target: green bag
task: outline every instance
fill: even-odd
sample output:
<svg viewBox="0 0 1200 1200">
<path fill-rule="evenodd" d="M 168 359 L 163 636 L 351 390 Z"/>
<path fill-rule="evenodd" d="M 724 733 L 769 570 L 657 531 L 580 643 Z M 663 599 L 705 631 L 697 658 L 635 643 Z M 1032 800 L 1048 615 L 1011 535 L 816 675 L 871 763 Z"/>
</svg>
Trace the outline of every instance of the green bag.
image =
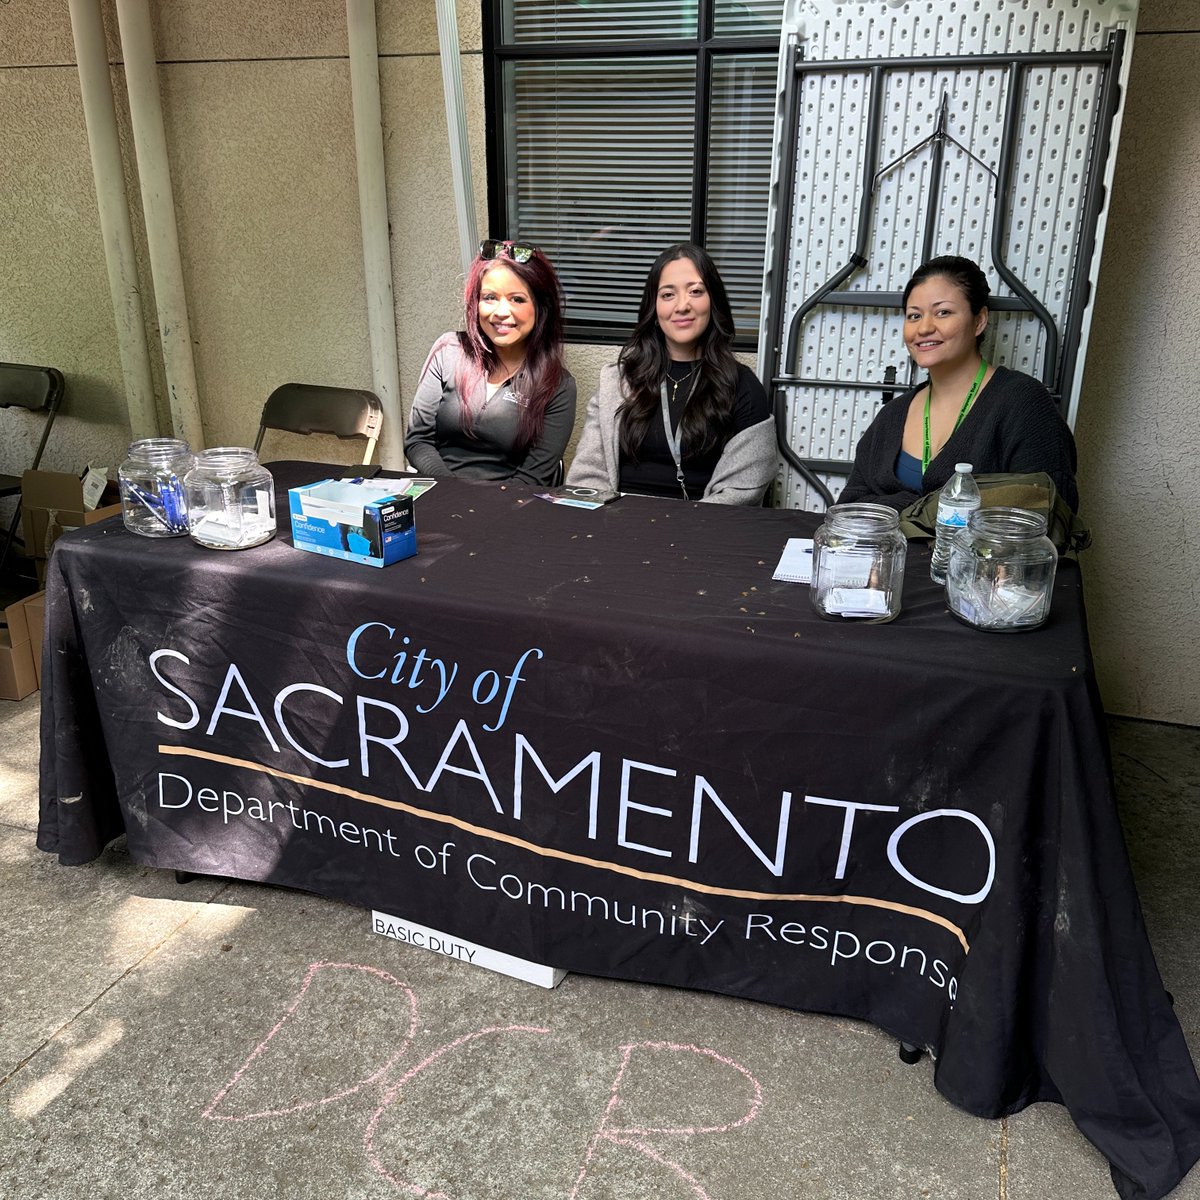
<svg viewBox="0 0 1200 1200">
<path fill-rule="evenodd" d="M 1090 530 L 1059 495 L 1049 475 L 1043 472 L 1028 473 L 994 473 L 974 476 L 980 492 L 982 507 L 1002 506 L 1026 509 L 1045 515 L 1047 521 L 1047 534 L 1061 555 L 1074 557 L 1091 544 Z M 939 489 L 920 498 L 900 513 L 900 529 L 907 539 L 932 539 L 935 535 Z"/>
</svg>

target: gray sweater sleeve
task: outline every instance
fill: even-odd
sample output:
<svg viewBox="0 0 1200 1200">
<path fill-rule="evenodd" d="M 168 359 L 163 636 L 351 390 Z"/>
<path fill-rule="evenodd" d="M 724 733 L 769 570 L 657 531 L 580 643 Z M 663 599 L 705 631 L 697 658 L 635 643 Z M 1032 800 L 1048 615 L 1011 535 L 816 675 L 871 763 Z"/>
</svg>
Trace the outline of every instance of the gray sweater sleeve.
<svg viewBox="0 0 1200 1200">
<path fill-rule="evenodd" d="M 603 368 L 598 389 L 588 402 L 583 429 L 566 480 L 572 486 L 593 488 L 605 494 L 617 493 L 619 474 L 619 454 L 617 446 L 617 425 L 616 414 L 621 401 L 619 389 L 618 369 L 615 364 Z"/>
<path fill-rule="evenodd" d="M 513 475 L 514 481 L 543 486 L 553 483 L 569 441 L 575 423 L 577 387 L 574 378 L 564 369 L 563 377 L 545 412 L 542 436 L 529 447 Z"/>
<path fill-rule="evenodd" d="M 410 408 L 409 423 L 405 439 L 405 451 L 410 464 L 422 475 L 434 477 L 450 477 L 453 473 L 438 451 L 436 443 L 436 425 L 438 409 L 442 401 L 448 370 L 452 370 L 446 348 L 456 335 L 450 333 L 437 340 L 431 351 L 420 379 Z"/>
<path fill-rule="evenodd" d="M 778 456 L 776 445 L 774 420 L 772 416 L 735 434 L 725 446 L 702 498 L 704 502 L 732 505 L 756 505 L 761 503 L 765 492 L 776 472 Z"/>
</svg>

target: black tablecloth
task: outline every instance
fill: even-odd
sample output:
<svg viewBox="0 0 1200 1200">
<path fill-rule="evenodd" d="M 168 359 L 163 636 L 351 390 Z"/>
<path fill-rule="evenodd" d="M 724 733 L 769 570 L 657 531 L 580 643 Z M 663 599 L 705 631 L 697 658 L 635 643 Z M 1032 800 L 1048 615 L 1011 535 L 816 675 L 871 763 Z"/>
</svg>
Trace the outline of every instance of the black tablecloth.
<svg viewBox="0 0 1200 1200">
<path fill-rule="evenodd" d="M 1077 566 L 1061 563 L 1049 623 L 1017 637 L 981 633 L 955 622 L 928 576 L 928 547 L 910 545 L 902 615 L 885 626 L 821 621 L 803 587 L 770 579 L 787 537 L 812 535 L 816 516 L 630 497 L 592 512 L 544 502 L 525 488 L 444 480 L 417 501 L 418 556 L 382 570 L 295 551 L 287 533 L 286 487 L 321 477 L 319 466 L 276 463 L 281 536 L 248 552 L 225 553 L 131 536 L 114 520 L 60 538 L 49 567 L 43 687 L 41 847 L 71 864 L 89 860 L 122 831 L 137 862 L 308 888 L 568 970 L 698 988 L 865 1019 L 935 1053 L 938 1090 L 971 1113 L 999 1117 L 1039 1100 L 1061 1101 L 1110 1163 L 1121 1196 L 1164 1196 L 1200 1156 L 1200 1084 L 1152 959 L 1116 813 Z"/>
</svg>

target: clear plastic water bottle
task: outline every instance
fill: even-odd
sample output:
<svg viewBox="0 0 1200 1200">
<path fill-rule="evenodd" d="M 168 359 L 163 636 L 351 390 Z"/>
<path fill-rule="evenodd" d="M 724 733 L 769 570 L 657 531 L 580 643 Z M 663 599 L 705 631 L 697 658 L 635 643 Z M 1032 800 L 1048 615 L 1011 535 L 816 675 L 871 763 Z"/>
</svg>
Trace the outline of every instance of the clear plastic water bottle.
<svg viewBox="0 0 1200 1200">
<path fill-rule="evenodd" d="M 980 507 L 980 493 L 971 473 L 974 467 L 971 463 L 961 462 L 955 464 L 955 474 L 942 488 L 938 503 L 936 523 L 936 536 L 931 565 L 931 578 L 935 583 L 942 584 L 946 583 L 946 576 L 952 542 L 957 531 L 966 527 L 972 513 Z"/>
</svg>

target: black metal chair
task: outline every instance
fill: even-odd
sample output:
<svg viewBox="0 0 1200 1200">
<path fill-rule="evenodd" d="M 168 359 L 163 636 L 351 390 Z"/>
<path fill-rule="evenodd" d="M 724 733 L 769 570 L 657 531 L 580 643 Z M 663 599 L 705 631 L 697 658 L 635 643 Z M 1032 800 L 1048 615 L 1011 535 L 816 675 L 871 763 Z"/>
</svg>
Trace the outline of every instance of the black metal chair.
<svg viewBox="0 0 1200 1200">
<path fill-rule="evenodd" d="M 35 470 L 39 467 L 46 444 L 65 391 L 65 382 L 62 373 L 55 368 L 0 362 L 0 408 L 20 408 L 43 415 L 40 439 L 29 469 Z M 2 572 L 16 535 L 21 513 L 22 474 L 0 473 L 0 498 L 16 496 L 17 502 L 0 557 L 0 572 Z M 13 440 L 10 436 L 2 439 L 11 445 Z"/>
<path fill-rule="evenodd" d="M 370 464 L 383 423 L 382 404 L 376 395 L 368 390 L 290 383 L 275 388 L 264 405 L 255 447 L 256 454 L 263 441 L 266 430 L 271 429 L 304 435 L 325 434 L 344 439 L 359 437 L 367 439 L 362 464 Z"/>
</svg>

